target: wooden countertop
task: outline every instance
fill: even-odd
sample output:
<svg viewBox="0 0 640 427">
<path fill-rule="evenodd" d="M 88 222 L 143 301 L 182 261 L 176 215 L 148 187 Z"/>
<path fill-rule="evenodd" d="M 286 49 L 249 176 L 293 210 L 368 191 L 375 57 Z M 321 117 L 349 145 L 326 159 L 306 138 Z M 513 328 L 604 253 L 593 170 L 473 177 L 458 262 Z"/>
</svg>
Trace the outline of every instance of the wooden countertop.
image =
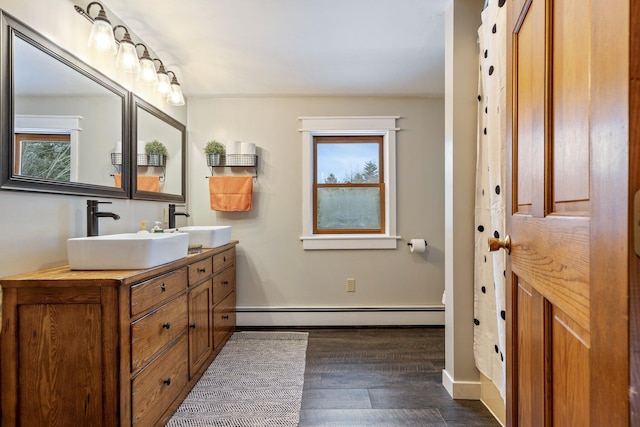
<svg viewBox="0 0 640 427">
<path fill-rule="evenodd" d="M 240 242 L 232 241 L 226 245 L 215 248 L 204 248 L 201 253 L 187 255 L 186 257 L 172 262 L 148 269 L 138 270 L 71 270 L 68 265 L 27 273 L 12 276 L 0 279 L 0 285 L 4 288 L 24 288 L 36 286 L 41 287 L 68 287 L 79 286 L 81 281 L 83 286 L 127 286 L 184 266 L 235 247 Z"/>
</svg>

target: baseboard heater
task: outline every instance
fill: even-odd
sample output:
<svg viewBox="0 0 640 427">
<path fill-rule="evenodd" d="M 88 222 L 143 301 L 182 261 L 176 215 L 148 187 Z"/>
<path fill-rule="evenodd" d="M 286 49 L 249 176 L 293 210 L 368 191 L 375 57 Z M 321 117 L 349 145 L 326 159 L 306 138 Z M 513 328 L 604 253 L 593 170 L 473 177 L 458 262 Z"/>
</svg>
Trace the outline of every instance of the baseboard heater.
<svg viewBox="0 0 640 427">
<path fill-rule="evenodd" d="M 432 306 L 389 306 L 367 307 L 263 307 L 241 306 L 236 308 L 238 326 L 317 326 L 392 325 L 444 325 L 444 305 L 434 305 Z"/>
<path fill-rule="evenodd" d="M 236 307 L 236 312 L 259 313 L 313 313 L 342 312 L 444 312 L 444 305 L 437 305 L 433 306 L 407 306 L 367 307 L 249 307 L 251 306 L 243 307 L 240 306 Z"/>
</svg>

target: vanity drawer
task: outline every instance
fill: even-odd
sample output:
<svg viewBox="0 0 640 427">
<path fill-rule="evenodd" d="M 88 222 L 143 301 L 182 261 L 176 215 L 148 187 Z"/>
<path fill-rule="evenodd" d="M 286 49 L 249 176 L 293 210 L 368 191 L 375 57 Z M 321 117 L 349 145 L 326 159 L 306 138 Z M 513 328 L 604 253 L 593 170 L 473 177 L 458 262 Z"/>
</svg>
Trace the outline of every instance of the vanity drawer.
<svg viewBox="0 0 640 427">
<path fill-rule="evenodd" d="M 232 292 L 222 301 L 214 307 L 214 320 L 213 325 L 214 335 L 213 342 L 216 349 L 224 342 L 225 338 L 234 332 L 236 323 L 236 305 L 235 292 Z"/>
<path fill-rule="evenodd" d="M 204 279 L 208 277 L 213 273 L 213 269 L 212 258 L 207 258 L 193 264 L 189 265 L 189 285 L 192 286 L 198 283 Z"/>
<path fill-rule="evenodd" d="M 187 295 L 185 294 L 173 301 L 161 307 L 135 322 L 131 326 L 131 372 L 135 372 L 142 367 L 157 353 L 166 345 L 187 331 L 187 323 L 188 319 L 187 310 Z"/>
<path fill-rule="evenodd" d="M 188 380 L 188 350 L 187 337 L 185 334 L 176 344 L 171 347 L 156 360 L 148 366 L 136 377 L 132 381 L 132 424 L 136 426 L 153 426 L 165 411 L 187 384 Z"/>
<path fill-rule="evenodd" d="M 220 272 L 230 266 L 234 264 L 235 258 L 235 247 L 232 248 L 220 253 L 213 256 L 213 264 L 214 272 L 216 273 Z"/>
<path fill-rule="evenodd" d="M 131 287 L 131 315 L 134 316 L 146 310 L 179 293 L 187 288 L 187 269 L 184 267 L 168 274 L 154 278 Z"/>
<path fill-rule="evenodd" d="M 215 275 L 213 279 L 213 305 L 217 304 L 225 298 L 231 291 L 235 290 L 235 278 L 236 272 L 234 268 L 230 268 L 225 270 L 221 273 Z"/>
</svg>

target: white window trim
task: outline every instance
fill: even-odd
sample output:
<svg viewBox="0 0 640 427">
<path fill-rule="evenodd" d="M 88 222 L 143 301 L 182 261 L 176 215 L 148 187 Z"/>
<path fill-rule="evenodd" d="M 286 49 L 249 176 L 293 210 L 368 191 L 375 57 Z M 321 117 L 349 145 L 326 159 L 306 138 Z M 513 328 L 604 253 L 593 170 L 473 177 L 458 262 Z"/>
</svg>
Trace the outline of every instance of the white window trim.
<svg viewBox="0 0 640 427">
<path fill-rule="evenodd" d="M 351 249 L 397 249 L 397 242 L 401 237 L 396 235 L 396 130 L 396 121 L 400 116 L 378 116 L 354 117 L 300 117 L 302 125 L 300 131 L 302 135 L 302 221 L 303 227 L 301 239 L 304 250 Z M 346 135 L 376 135 L 383 136 L 383 140 L 385 199 L 385 234 L 351 234 L 321 235 L 313 233 L 313 136 L 343 136 Z"/>
</svg>

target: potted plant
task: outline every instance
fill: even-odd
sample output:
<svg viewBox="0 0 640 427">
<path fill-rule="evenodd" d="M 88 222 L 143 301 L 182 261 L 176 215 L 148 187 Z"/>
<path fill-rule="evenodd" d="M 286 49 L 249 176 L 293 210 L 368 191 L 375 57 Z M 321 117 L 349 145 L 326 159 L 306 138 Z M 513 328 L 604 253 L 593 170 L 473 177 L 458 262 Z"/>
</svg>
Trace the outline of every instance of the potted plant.
<svg viewBox="0 0 640 427">
<path fill-rule="evenodd" d="M 217 141 L 213 140 L 207 143 L 204 149 L 204 151 L 207 157 L 207 162 L 208 166 L 220 166 L 220 161 L 221 155 L 224 155 L 226 152 L 226 147 L 221 143 Z"/>
<path fill-rule="evenodd" d="M 162 166 L 165 164 L 165 160 L 168 153 L 166 146 L 162 143 L 156 140 L 146 142 L 145 148 L 145 152 L 149 159 L 148 165 L 152 166 Z"/>
</svg>

